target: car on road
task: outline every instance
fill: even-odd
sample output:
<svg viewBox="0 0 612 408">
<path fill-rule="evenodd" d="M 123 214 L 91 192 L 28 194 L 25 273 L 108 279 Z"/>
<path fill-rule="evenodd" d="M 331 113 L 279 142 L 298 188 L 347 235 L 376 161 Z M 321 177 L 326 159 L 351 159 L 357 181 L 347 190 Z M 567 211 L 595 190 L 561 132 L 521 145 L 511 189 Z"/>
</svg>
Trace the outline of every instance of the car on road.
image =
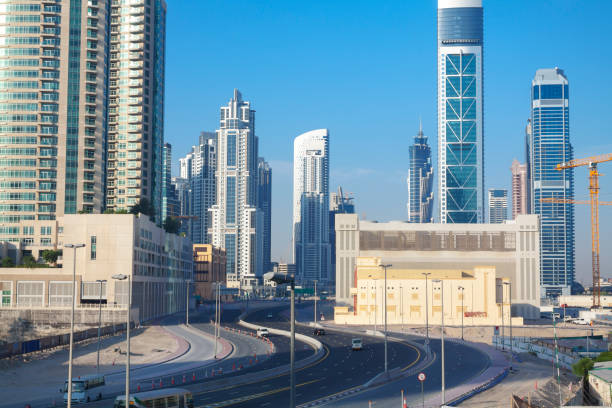
<svg viewBox="0 0 612 408">
<path fill-rule="evenodd" d="M 572 323 L 580 325 L 588 325 L 591 323 L 587 320 L 582 318 L 578 318 L 573 320 Z"/>
<path fill-rule="evenodd" d="M 257 329 L 257 337 L 261 337 L 262 338 L 267 337 L 265 338 L 269 337 L 269 332 L 267 328 L 261 328 Z"/>
<path fill-rule="evenodd" d="M 269 319 L 273 318 L 273 314 L 272 313 L 268 313 L 267 316 L 268 320 Z"/>
<path fill-rule="evenodd" d="M 316 336 L 321 336 L 326 334 L 324 329 L 320 328 L 315 328 L 313 334 Z"/>
<path fill-rule="evenodd" d="M 362 339 L 360 338 L 353 338 L 352 341 L 352 349 L 353 351 L 357 351 L 362 350 L 363 346 Z"/>
</svg>

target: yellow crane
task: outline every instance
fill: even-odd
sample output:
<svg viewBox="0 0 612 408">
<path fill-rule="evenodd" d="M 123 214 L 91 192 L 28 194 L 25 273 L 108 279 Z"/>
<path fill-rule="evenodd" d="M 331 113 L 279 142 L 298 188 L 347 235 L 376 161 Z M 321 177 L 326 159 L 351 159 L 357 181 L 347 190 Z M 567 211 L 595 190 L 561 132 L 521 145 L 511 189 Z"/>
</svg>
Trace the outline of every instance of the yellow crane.
<svg viewBox="0 0 612 408">
<path fill-rule="evenodd" d="M 599 240 L 599 205 L 612 205 L 612 202 L 599 202 L 599 176 L 601 175 L 598 171 L 597 164 L 605 162 L 612 161 L 612 153 L 581 159 L 577 159 L 558 164 L 555 169 L 560 171 L 582 166 L 589 166 L 589 184 L 590 200 L 588 201 L 554 198 L 541 198 L 541 202 L 561 203 L 570 204 L 589 204 L 591 208 L 592 244 L 592 262 L 593 284 L 593 308 L 600 307 L 601 285 L 600 286 Z"/>
</svg>

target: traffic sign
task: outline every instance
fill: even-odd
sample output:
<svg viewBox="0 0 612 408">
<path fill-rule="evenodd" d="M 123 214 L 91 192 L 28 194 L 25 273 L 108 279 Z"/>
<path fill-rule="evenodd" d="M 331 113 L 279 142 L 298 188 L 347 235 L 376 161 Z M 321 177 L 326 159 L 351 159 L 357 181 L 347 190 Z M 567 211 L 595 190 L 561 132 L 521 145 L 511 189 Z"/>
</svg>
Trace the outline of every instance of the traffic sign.
<svg viewBox="0 0 612 408">
<path fill-rule="evenodd" d="M 424 382 L 426 378 L 426 377 L 425 373 L 421 372 L 422 373 L 419 373 L 417 377 L 419 381 Z"/>
</svg>

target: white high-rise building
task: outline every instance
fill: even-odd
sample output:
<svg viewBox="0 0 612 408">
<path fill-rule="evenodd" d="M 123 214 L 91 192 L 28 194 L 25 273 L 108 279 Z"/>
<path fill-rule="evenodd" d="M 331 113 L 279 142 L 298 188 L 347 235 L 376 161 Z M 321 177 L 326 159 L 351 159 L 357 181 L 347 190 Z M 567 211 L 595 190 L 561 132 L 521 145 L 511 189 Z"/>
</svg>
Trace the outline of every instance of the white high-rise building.
<svg viewBox="0 0 612 408">
<path fill-rule="evenodd" d="M 483 78 L 483 17 L 482 0 L 438 0 L 438 159 L 440 223 L 482 223 L 484 219 L 485 202 L 484 185 Z"/>
<path fill-rule="evenodd" d="M 256 276 L 260 276 L 263 270 L 262 245 L 262 234 L 263 218 L 257 207 L 258 171 L 258 140 L 255 134 L 255 111 L 251 109 L 250 102 L 242 100 L 240 92 L 235 89 L 233 97 L 226 106 L 220 108 L 220 127 L 217 131 L 216 203 L 211 210 L 211 232 L 212 244 L 225 249 L 227 258 L 226 268 L 227 284 L 231 287 L 244 287 L 243 282 L 250 282 Z"/>
<path fill-rule="evenodd" d="M 293 218 L 294 260 L 296 266 L 297 274 L 296 279 L 307 285 L 315 279 L 324 285 L 332 279 L 330 275 L 330 256 L 331 250 L 329 240 L 329 133 L 327 129 L 318 129 L 303 134 L 297 137 L 294 142 L 294 173 Z"/>
<path fill-rule="evenodd" d="M 488 192 L 489 220 L 489 224 L 501 224 L 508 220 L 508 202 L 508 191 L 505 189 L 489 189 Z"/>
</svg>

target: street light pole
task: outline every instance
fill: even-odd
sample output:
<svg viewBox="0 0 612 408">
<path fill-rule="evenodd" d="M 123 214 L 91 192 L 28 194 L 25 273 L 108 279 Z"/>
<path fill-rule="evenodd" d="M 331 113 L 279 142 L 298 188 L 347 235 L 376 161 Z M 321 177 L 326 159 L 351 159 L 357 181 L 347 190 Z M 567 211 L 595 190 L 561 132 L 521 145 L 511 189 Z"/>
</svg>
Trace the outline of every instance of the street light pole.
<svg viewBox="0 0 612 408">
<path fill-rule="evenodd" d="M 314 280 L 314 325 L 316 328 L 317 322 L 317 280 Z"/>
<path fill-rule="evenodd" d="M 291 281 L 291 302 L 290 317 L 291 321 L 290 326 L 290 331 L 291 335 L 290 344 L 291 351 L 290 352 L 290 408 L 295 408 L 295 293 L 295 282 L 293 278 Z"/>
<path fill-rule="evenodd" d="M 464 287 L 460 286 L 459 285 L 458 289 L 461 290 L 461 301 L 462 305 L 461 314 L 461 336 L 462 342 L 464 339 L 464 312 L 465 314 L 464 307 Z"/>
<path fill-rule="evenodd" d="M 403 288 L 400 284 L 400 307 L 401 325 L 401 330 L 403 334 L 404 328 L 404 322 L 403 303 Z"/>
<path fill-rule="evenodd" d="M 278 284 L 290 284 L 291 290 L 290 325 L 291 329 L 290 346 L 290 408 L 295 408 L 295 278 L 293 275 L 269 272 L 264 275 L 264 279 L 273 281 Z"/>
<path fill-rule="evenodd" d="M 127 345 L 126 375 L 125 384 L 125 395 L 126 407 L 130 405 L 129 401 L 130 397 L 130 359 L 131 355 L 130 350 L 130 329 L 131 321 L 130 317 L 132 296 L 132 281 L 130 275 L 122 274 L 116 274 L 111 277 L 116 280 L 128 280 L 128 290 L 127 313 L 126 339 Z"/>
<path fill-rule="evenodd" d="M 503 285 L 508 287 L 509 295 L 509 316 L 510 338 L 510 349 L 511 365 L 509 366 L 512 366 L 513 358 L 513 346 L 512 339 L 513 341 L 512 334 L 512 309 L 511 288 L 511 282 L 504 282 Z"/>
<path fill-rule="evenodd" d="M 97 280 L 95 281 L 99 283 L 100 288 L 99 293 L 99 312 L 98 333 L 97 355 L 97 374 L 99 374 L 100 358 L 100 349 L 101 329 L 101 325 L 102 303 L 102 287 L 106 280 Z"/>
<path fill-rule="evenodd" d="M 443 281 L 436 279 L 431 282 L 440 283 L 441 293 L 441 385 L 442 401 L 442 405 L 445 405 L 445 358 L 444 335 L 444 306 Z"/>
<path fill-rule="evenodd" d="M 215 318 L 214 331 L 215 341 L 214 356 L 215 360 L 217 357 L 217 351 L 218 333 L 218 329 L 219 311 L 220 307 L 219 302 L 220 304 L 219 289 L 219 284 L 220 284 L 217 280 L 216 284 L 215 303 Z"/>
<path fill-rule="evenodd" d="M 502 350 L 505 351 L 505 328 L 504 309 L 504 305 L 505 297 L 504 286 L 502 285 L 498 285 L 496 286 L 501 286 L 502 291 L 501 308 L 501 315 L 502 325 L 501 329 L 502 335 Z"/>
<path fill-rule="evenodd" d="M 65 247 L 73 249 L 73 270 L 72 293 L 71 320 L 70 340 L 69 347 L 69 369 L 68 376 L 67 399 L 67 407 L 70 408 L 72 404 L 72 376 L 73 354 L 74 332 L 74 317 L 75 313 L 76 293 L 76 249 L 81 248 L 85 246 L 85 244 L 66 244 Z"/>
<path fill-rule="evenodd" d="M 391 264 L 387 264 L 385 265 L 380 265 L 384 270 L 384 370 L 387 375 L 388 373 L 388 355 L 387 332 L 387 268 L 391 267 Z"/>
<path fill-rule="evenodd" d="M 426 306 L 425 310 L 426 324 L 426 339 L 425 344 L 428 351 L 429 349 L 429 335 L 428 316 L 429 312 L 428 305 L 428 276 L 432 274 L 429 272 L 424 272 L 421 274 L 425 276 L 426 290 Z"/>
<path fill-rule="evenodd" d="M 184 281 L 186 282 L 186 326 L 189 326 L 189 297 L 190 281 L 188 280 Z"/>
</svg>

